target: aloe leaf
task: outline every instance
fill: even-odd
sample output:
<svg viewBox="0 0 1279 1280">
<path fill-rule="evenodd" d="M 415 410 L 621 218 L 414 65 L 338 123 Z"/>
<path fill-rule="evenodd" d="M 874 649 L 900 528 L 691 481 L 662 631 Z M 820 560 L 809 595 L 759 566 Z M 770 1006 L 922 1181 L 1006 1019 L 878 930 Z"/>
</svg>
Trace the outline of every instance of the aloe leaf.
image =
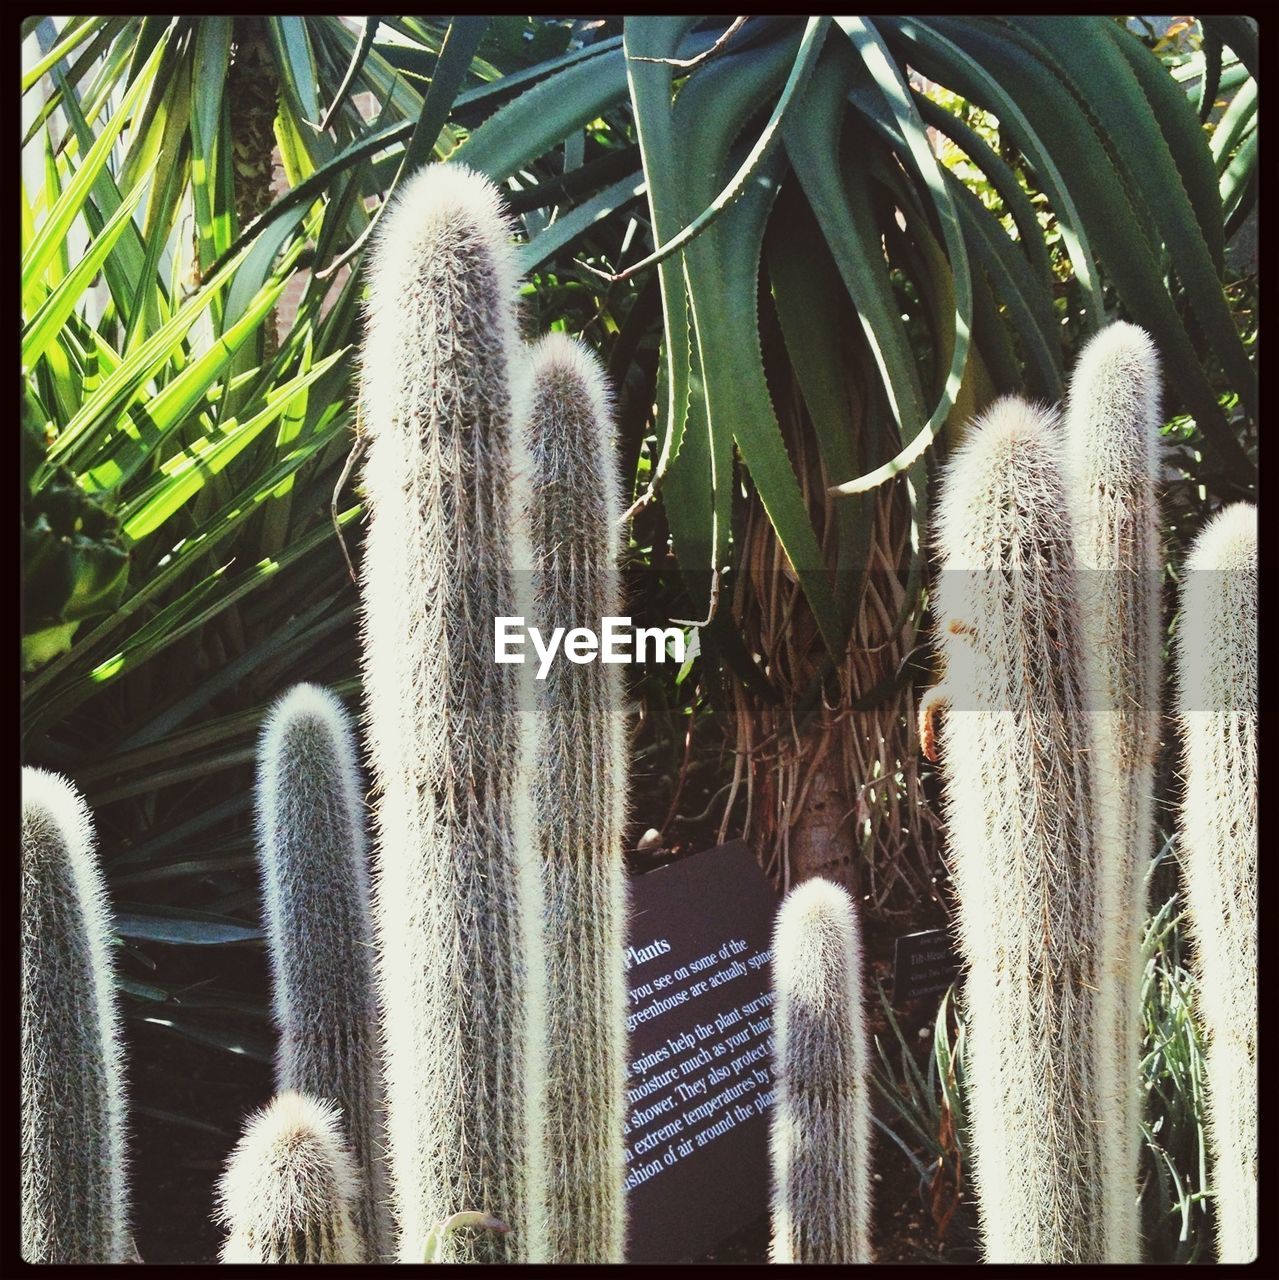
<svg viewBox="0 0 1279 1280">
<path fill-rule="evenodd" d="M 619 49 L 574 65 L 537 84 L 496 111 L 464 143 L 454 158 L 500 183 L 547 152 L 574 130 L 582 127 L 627 96 L 627 72 L 625 54 Z"/>
<path fill-rule="evenodd" d="M 696 16 L 673 19 L 627 17 L 623 37 L 630 96 L 643 165 L 654 243 L 659 243 L 675 234 L 682 221 L 682 181 L 675 162 L 675 138 L 671 104 L 673 69 L 665 60 L 673 57 L 684 35 L 700 20 Z M 690 381 L 690 336 L 683 263 L 667 261 L 658 266 L 663 315 L 662 378 L 666 393 L 661 447 L 648 485 L 651 493 L 662 484 L 682 445 L 689 409 Z"/>
<path fill-rule="evenodd" d="M 1084 222 L 1062 170 L 1045 140 L 1054 136 L 1053 131 L 1038 132 L 1024 110 L 1006 89 L 1001 78 L 942 31 L 911 18 L 881 17 L 878 22 L 889 34 L 890 43 L 897 43 L 913 66 L 925 74 L 993 112 L 1027 158 L 1058 217 L 1062 239 L 1085 296 L 1084 318 L 1087 331 L 1095 331 L 1105 322 L 1105 309 L 1100 280 Z"/>
<path fill-rule="evenodd" d="M 1216 356 L 1251 414 L 1255 415 L 1257 374 L 1237 333 L 1218 273 L 1173 158 L 1129 61 L 1105 34 L 1106 18 L 1021 18 L 1016 25 L 1040 43 L 1046 60 L 1094 116 L 1127 173 L 1141 176 L 1141 186 L 1159 194 L 1145 202 L 1172 258 L 1174 270 L 1184 284 L 1188 302 Z M 1139 49 L 1142 57 L 1153 58 L 1145 49 Z"/>
</svg>

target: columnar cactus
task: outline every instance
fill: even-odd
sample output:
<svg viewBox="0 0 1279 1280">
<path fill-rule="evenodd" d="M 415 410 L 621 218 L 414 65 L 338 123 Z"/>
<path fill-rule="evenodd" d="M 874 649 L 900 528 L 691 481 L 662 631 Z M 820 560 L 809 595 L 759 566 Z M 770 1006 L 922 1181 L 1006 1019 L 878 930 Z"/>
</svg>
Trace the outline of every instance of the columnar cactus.
<svg viewBox="0 0 1279 1280">
<path fill-rule="evenodd" d="M 342 702 L 327 690 L 301 683 L 278 701 L 265 721 L 258 754 L 257 803 L 258 844 L 273 983 L 273 1009 L 279 1032 L 275 1069 L 277 1091 L 296 1091 L 338 1103 L 361 1175 L 362 1194 L 354 1215 L 363 1261 L 378 1261 L 392 1246 L 383 1164 L 383 1092 L 366 851 L 354 737 Z"/>
<path fill-rule="evenodd" d="M 93 821 L 81 795 L 65 777 L 28 766 L 23 769 L 22 805 L 20 1057 L 21 1095 L 21 1254 L 29 1263 L 116 1263 L 130 1261 L 125 1153 L 125 1103 L 120 1018 L 113 987 L 111 929 L 105 886 L 94 852 Z"/>
<path fill-rule="evenodd" d="M 1257 611 L 1258 557 L 1256 508 L 1239 502 L 1221 511 L 1200 533 L 1184 566 L 1177 653 L 1177 709 L 1182 739 L 1184 785 L 1179 852 L 1198 959 L 1197 1012 L 1207 1037 L 1207 1092 L 1220 1262 L 1250 1263 L 1257 1255 L 1258 1076 L 1257 1071 Z"/>
<path fill-rule="evenodd" d="M 355 1159 L 343 1140 L 339 1110 L 334 1104 L 294 1092 L 284 1092 L 248 1119 L 243 1135 L 229 1157 L 218 1187 L 218 1217 L 229 1231 L 219 1256 L 222 1263 L 294 1264 L 359 1263 L 367 1261 L 364 1243 L 353 1220 L 361 1193 Z"/>
<path fill-rule="evenodd" d="M 969 1021 L 972 1142 L 986 1257 L 991 1262 L 1101 1262 L 1107 1260 L 1104 1127 L 1119 1122 L 1100 1078 L 1098 1036 L 1111 1032 L 1100 987 L 1102 907 L 1094 799 L 1097 773 L 1107 768 L 1104 735 L 1094 734 L 1075 555 L 1054 417 L 1012 398 L 996 402 L 956 451 L 945 476 L 938 514 L 938 540 L 943 555 L 937 604 L 950 698 L 940 738 L 952 872 L 959 899 L 959 935 L 966 966 L 964 995 Z"/>
<path fill-rule="evenodd" d="M 518 486 L 528 474 L 515 425 L 522 384 L 514 319 L 515 271 L 506 225 L 492 184 L 456 164 L 428 166 L 410 182 L 384 219 L 371 270 L 362 395 L 369 452 L 364 478 L 371 517 L 362 571 L 365 687 L 371 754 L 377 782 L 375 915 L 384 1019 L 391 1164 L 402 1261 L 418 1261 L 433 1227 L 461 1211 L 489 1212 L 512 1226 L 507 1235 L 467 1227 L 447 1236 L 440 1261 L 536 1261 L 541 1256 L 542 1222 L 540 886 L 529 782 L 536 725 L 528 667 L 495 663 L 495 618 L 527 615 L 527 546 Z"/>
<path fill-rule="evenodd" d="M 1103 906 L 1107 919 L 1102 935 L 1100 995 L 1112 1001 L 1112 1031 L 1099 1037 L 1103 1090 L 1114 1095 L 1121 1120 L 1103 1127 L 1112 1149 L 1106 1155 L 1109 1262 L 1139 1262 L 1138 1173 L 1141 1145 L 1140 1045 L 1141 1041 L 1141 943 L 1147 917 L 1147 877 L 1154 850 L 1154 768 L 1160 737 L 1161 634 L 1157 480 L 1160 377 L 1158 354 L 1143 329 L 1120 321 L 1097 333 L 1082 350 L 1071 378 L 1066 421 L 1066 461 L 1083 600 L 1086 651 L 1100 695 L 1097 731 L 1108 736 L 1112 768 L 1096 776 Z"/>
<path fill-rule="evenodd" d="M 534 775 L 534 807 L 544 887 L 547 964 L 546 1018 L 547 1062 L 546 1128 L 548 1260 L 562 1263 L 623 1261 L 625 1231 L 625 882 L 623 836 L 627 768 L 621 667 L 594 663 L 553 665 L 538 688 L 543 729 Z M 532 583 L 537 622 L 546 634 L 554 626 L 599 628 L 602 618 L 621 614 L 621 592 L 617 566 L 620 506 L 612 425 L 602 372 L 591 353 L 560 334 L 550 334 L 532 348 L 529 428 Z"/>
<path fill-rule="evenodd" d="M 771 1118 L 772 1216 L 772 1261 L 778 1263 L 871 1263 L 870 1100 L 867 1034 L 862 1001 L 862 945 L 858 913 L 848 894 L 837 885 L 815 877 L 792 889 L 779 911 L 773 947 L 775 1100 Z"/>
</svg>

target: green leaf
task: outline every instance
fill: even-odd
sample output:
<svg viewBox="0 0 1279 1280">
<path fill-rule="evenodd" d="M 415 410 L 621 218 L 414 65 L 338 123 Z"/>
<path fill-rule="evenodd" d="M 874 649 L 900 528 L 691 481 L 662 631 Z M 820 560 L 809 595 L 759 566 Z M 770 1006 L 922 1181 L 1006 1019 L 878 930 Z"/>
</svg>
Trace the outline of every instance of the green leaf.
<svg viewBox="0 0 1279 1280">
<path fill-rule="evenodd" d="M 257 331 L 288 283 L 287 276 L 274 282 L 262 291 L 254 305 L 205 352 L 191 363 L 142 408 L 129 411 L 119 418 L 96 456 L 90 460 L 86 473 L 95 490 L 114 490 L 129 480 L 162 444 L 168 432 L 187 417 L 204 399 L 237 352 Z M 130 364 L 127 358 L 122 370 Z"/>
<path fill-rule="evenodd" d="M 1172 156 L 1129 62 L 1105 33 L 1109 21 L 1095 18 L 1026 18 L 1016 24 L 1040 43 L 1046 60 L 1094 116 L 1126 172 L 1155 196 L 1144 201 L 1172 258 L 1173 268 L 1184 284 L 1190 306 L 1218 359 L 1252 415 L 1256 414 L 1256 374 L 1236 330 L 1219 276 Z M 1153 57 L 1141 48 L 1143 57 Z"/>
<path fill-rule="evenodd" d="M 288 410 L 293 396 L 302 392 L 347 354 L 345 350 L 333 354 L 301 376 L 279 386 L 269 393 L 267 407 L 241 425 L 233 419 L 222 424 L 215 432 L 188 445 L 164 463 L 156 480 L 120 510 L 120 520 L 124 535 L 134 543 L 152 533 L 205 484 L 209 476 L 218 474 L 273 422 Z"/>
<path fill-rule="evenodd" d="M 829 22 L 828 18 L 809 18 L 793 65 L 782 92 L 756 142 L 734 175 L 710 203 L 676 234 L 639 262 L 627 268 L 623 275 L 631 276 L 670 257 L 702 232 L 740 196 L 781 137 L 781 128 L 790 106 L 801 96 L 820 54 Z"/>
<path fill-rule="evenodd" d="M 144 191 L 140 184 L 123 201 L 103 228 L 102 232 L 92 240 L 85 255 L 47 298 L 24 332 L 22 343 L 22 360 L 27 369 L 32 368 L 84 296 L 106 257 L 130 221 Z"/>
<path fill-rule="evenodd" d="M 583 236 L 593 227 L 647 192 L 642 173 L 636 172 L 606 188 L 568 213 L 555 219 L 547 228 L 516 251 L 520 274 L 528 274 Z"/>
<path fill-rule="evenodd" d="M 450 21 L 417 122 L 406 146 L 394 185 L 399 185 L 430 159 L 443 125 L 447 119 L 471 65 L 476 51 L 490 21 L 487 17 L 458 16 Z"/>
<path fill-rule="evenodd" d="M 1199 19 L 1205 32 L 1211 32 L 1228 46 L 1244 65 L 1254 81 L 1259 80 L 1259 42 L 1256 28 L 1248 17 L 1237 15 L 1219 15 L 1202 15 Z"/>
<path fill-rule="evenodd" d="M 932 25 L 925 25 L 914 19 L 889 17 L 878 20 L 912 64 L 923 74 L 962 94 L 997 115 L 1002 133 L 1005 129 L 1024 153 L 1058 217 L 1062 238 L 1085 297 L 1085 323 L 1090 332 L 1104 324 L 1105 310 L 1100 281 L 1084 221 L 1071 193 L 1072 189 L 1046 140 L 1057 136 L 1050 128 L 1039 133 L 1025 112 L 990 67 Z"/>
<path fill-rule="evenodd" d="M 654 243 L 659 243 L 675 234 L 682 222 L 682 175 L 678 172 L 671 102 L 673 69 L 667 60 L 674 56 L 684 36 L 700 19 L 694 15 L 680 18 L 630 17 L 625 19 L 623 40 L 630 96 L 643 165 Z M 662 375 L 660 380 L 665 392 L 662 441 L 649 483 L 650 494 L 662 484 L 682 445 L 689 411 L 690 379 L 690 333 L 683 262 L 665 261 L 658 266 L 663 318 Z"/>
<path fill-rule="evenodd" d="M 1157 56 L 1153 54 L 1130 32 L 1111 22 L 1103 22 L 1101 27 L 1129 64 L 1149 105 L 1149 109 L 1164 138 L 1191 205 L 1218 277 L 1222 271 L 1224 244 L 1221 207 L 1217 194 L 1213 163 L 1202 126 L 1190 101 L 1168 74 Z"/>
<path fill-rule="evenodd" d="M 69 21 L 64 27 L 58 42 L 28 71 L 22 75 L 21 90 L 23 95 L 76 48 L 92 37 L 107 19 L 101 18 L 77 18 Z"/>
<path fill-rule="evenodd" d="M 1253 469 L 1227 422 L 1164 284 L 1161 273 L 1112 158 L 1074 96 L 1047 65 L 1011 38 L 976 25 L 937 18 L 932 25 L 986 68 L 989 79 L 998 82 L 1001 94 L 1010 94 L 1041 137 L 1053 137 L 1053 156 L 1069 184 L 1109 273 L 1133 319 L 1151 333 L 1163 357 L 1169 379 L 1179 391 L 1205 437 L 1233 478 L 1245 485 Z M 994 97 L 978 98 L 976 91 L 970 96 L 993 110 Z"/>
<path fill-rule="evenodd" d="M 624 52 L 617 50 L 571 66 L 528 90 L 490 116 L 450 159 L 454 158 L 499 183 L 544 154 L 574 130 L 583 127 L 627 95 L 627 70 Z"/>
<path fill-rule="evenodd" d="M 956 211 L 907 86 L 895 68 L 875 28 L 858 18 L 841 18 L 839 23 L 854 42 L 865 64 L 888 103 L 918 173 L 931 195 L 951 262 L 955 302 L 951 363 L 941 397 L 928 419 L 895 458 L 869 474 L 837 486 L 836 492 L 847 493 L 874 488 L 921 459 L 948 419 L 964 377 L 972 328 L 972 287 L 966 247 L 959 225 Z M 915 487 L 922 496 L 922 475 L 916 477 Z"/>
<path fill-rule="evenodd" d="M 133 912 L 121 912 L 114 915 L 113 926 L 117 934 L 134 940 L 195 945 L 220 945 L 260 940 L 263 936 L 261 928 L 233 920 L 196 912 L 168 915 Z"/>
<path fill-rule="evenodd" d="M 21 265 L 23 298 L 27 297 L 34 283 L 43 279 L 51 261 L 64 241 L 99 175 L 103 170 L 115 141 L 124 125 L 131 116 L 143 91 L 159 60 L 163 47 L 157 46 L 142 73 L 129 90 L 106 128 L 100 133 L 47 217 L 38 229 Z"/>
</svg>

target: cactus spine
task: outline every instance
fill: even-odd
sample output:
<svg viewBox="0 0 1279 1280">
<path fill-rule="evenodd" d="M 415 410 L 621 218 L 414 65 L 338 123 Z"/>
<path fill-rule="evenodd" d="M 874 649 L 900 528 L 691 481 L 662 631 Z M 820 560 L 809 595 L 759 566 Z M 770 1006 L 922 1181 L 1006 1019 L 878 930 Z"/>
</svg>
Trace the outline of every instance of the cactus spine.
<svg viewBox="0 0 1279 1280">
<path fill-rule="evenodd" d="M 1197 1012 L 1207 1036 L 1207 1093 L 1220 1262 L 1247 1263 L 1257 1258 L 1258 1077 L 1257 1072 L 1257 607 L 1258 561 L 1256 508 L 1238 502 L 1217 514 L 1198 536 L 1184 568 L 1176 661 L 1178 713 L 1182 739 L 1185 789 L 1181 813 L 1180 858 L 1198 959 Z"/>
<path fill-rule="evenodd" d="M 20 1074 L 21 1078 L 21 1226 L 23 1258 L 30 1263 L 118 1263 L 130 1260 L 125 1155 L 125 1106 L 120 1017 L 113 988 L 110 924 L 105 886 L 95 855 L 91 814 L 80 794 L 65 777 L 35 768 L 23 768 L 22 809 Z"/>
<path fill-rule="evenodd" d="M 276 1090 L 306 1093 L 341 1105 L 363 1192 L 354 1214 L 362 1261 L 376 1261 L 391 1249 L 382 1153 L 383 1096 L 368 878 L 355 743 L 341 700 L 326 690 L 301 683 L 276 703 L 265 723 L 259 746 L 257 798 L 258 845 L 273 984 L 273 1007 L 279 1034 L 276 1062 Z"/>
<path fill-rule="evenodd" d="M 1084 609 L 1085 647 L 1100 694 L 1097 731 L 1107 735 L 1112 768 L 1096 776 L 1104 922 L 1100 959 L 1102 997 L 1110 1001 L 1111 1030 L 1099 1036 L 1103 1093 L 1114 1097 L 1117 1121 L 1106 1121 L 1102 1132 L 1111 1144 L 1106 1159 L 1107 1261 L 1139 1262 L 1138 1173 L 1141 1145 L 1140 1047 L 1141 1043 L 1141 943 L 1147 916 L 1147 876 L 1153 853 L 1154 768 L 1160 737 L 1160 577 L 1157 483 L 1160 374 L 1157 352 L 1144 330 L 1120 321 L 1097 333 L 1082 350 L 1071 379 L 1066 420 L 1066 458 Z"/>
<path fill-rule="evenodd" d="M 952 458 L 939 502 L 938 539 L 943 556 L 938 591 L 939 630 L 951 702 L 940 731 L 951 866 L 959 900 L 959 936 L 966 963 L 965 998 L 969 1021 L 972 1140 L 987 1262 L 1101 1262 L 1107 1259 L 1103 1190 L 1105 1144 L 1100 1130 L 1115 1117 L 1103 1112 L 1097 1042 L 1106 1005 L 1098 989 L 1102 913 L 1094 811 L 1095 774 L 1106 767 L 1104 737 L 1093 733 L 1071 524 L 1052 414 L 1008 398 L 993 405 Z"/>
<path fill-rule="evenodd" d="M 495 188 L 478 175 L 451 163 L 429 166 L 408 183 L 387 216 L 373 256 L 363 368 L 364 419 L 370 444 L 364 479 L 371 513 L 363 567 L 364 672 L 371 753 L 378 787 L 375 906 L 385 1038 L 391 1165 L 402 1262 L 420 1260 L 430 1230 L 459 1211 L 491 1212 L 512 1226 L 507 1236 L 470 1227 L 448 1234 L 440 1261 L 537 1261 L 541 1246 L 540 890 L 528 777 L 536 725 L 523 667 L 494 663 L 494 618 L 525 615 L 527 549 L 517 485 L 528 474 L 518 455 L 513 256 Z"/>
<path fill-rule="evenodd" d="M 353 1221 L 361 1189 L 355 1159 L 343 1141 L 339 1110 L 335 1105 L 294 1092 L 284 1092 L 248 1119 L 243 1135 L 230 1156 L 218 1186 L 218 1216 L 229 1230 L 219 1258 L 222 1263 L 296 1264 L 359 1263 L 367 1260 L 364 1244 Z"/>
<path fill-rule="evenodd" d="M 546 1022 L 546 1127 L 548 1260 L 561 1263 L 622 1262 L 624 1253 L 625 979 L 625 875 L 622 850 L 625 815 L 626 749 L 622 677 L 617 664 L 555 664 L 540 685 L 542 737 L 534 775 L 534 808 L 544 888 L 547 965 Z M 532 588 L 539 625 L 547 632 L 553 626 L 598 628 L 601 619 L 622 612 L 617 566 L 620 507 L 612 426 L 602 372 L 592 354 L 562 335 L 549 334 L 531 350 L 528 432 L 531 478 L 528 500 L 533 560 Z"/>
<path fill-rule="evenodd" d="M 860 923 L 854 903 L 843 888 L 816 877 L 792 889 L 779 910 L 773 949 L 775 1076 L 776 1099 L 771 1116 L 770 1147 L 772 1174 L 772 1261 L 776 1263 L 847 1264 L 871 1262 L 870 1108 L 867 1035 L 862 1000 L 863 965 Z"/>
</svg>

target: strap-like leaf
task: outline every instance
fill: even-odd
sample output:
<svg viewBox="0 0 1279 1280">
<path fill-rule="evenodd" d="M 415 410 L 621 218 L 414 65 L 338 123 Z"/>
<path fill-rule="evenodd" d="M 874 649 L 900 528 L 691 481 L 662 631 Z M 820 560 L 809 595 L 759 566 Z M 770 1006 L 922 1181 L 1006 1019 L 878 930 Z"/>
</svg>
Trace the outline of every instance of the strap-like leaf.
<svg viewBox="0 0 1279 1280">
<path fill-rule="evenodd" d="M 1085 322 L 1089 331 L 1100 328 L 1106 318 L 1101 284 L 1082 217 L 1055 157 L 1045 140 L 1054 134 L 1039 132 L 997 75 L 954 40 L 930 24 L 913 19 L 888 17 L 878 20 L 892 42 L 894 38 L 911 63 L 924 74 L 993 112 L 1028 159 L 1058 218 L 1062 239 L 1085 296 Z"/>
<path fill-rule="evenodd" d="M 972 295 L 967 252 L 955 209 L 907 87 L 891 61 L 876 28 L 860 18 L 840 18 L 838 23 L 849 35 L 888 104 L 919 175 L 932 198 L 941 225 L 948 254 L 951 260 L 956 302 L 953 352 L 942 395 L 931 415 L 895 458 L 869 474 L 839 485 L 837 492 L 848 493 L 872 489 L 921 459 L 947 420 L 962 382 L 968 356 L 972 319 Z"/>
<path fill-rule="evenodd" d="M 21 263 L 23 297 L 27 296 L 32 284 L 43 277 L 49 263 L 65 239 L 99 175 L 103 171 L 112 148 L 122 128 L 133 112 L 150 76 L 154 72 L 163 51 L 163 46 L 157 46 L 143 72 L 131 87 L 119 107 L 87 153 L 46 219 L 39 227 Z"/>
<path fill-rule="evenodd" d="M 1188 302 L 1211 347 L 1252 415 L 1256 413 L 1256 374 L 1236 330 L 1217 271 L 1175 163 L 1147 100 L 1127 60 L 1105 33 L 1107 18 L 1018 18 L 1017 29 L 1027 31 L 1044 51 L 1042 56 L 1095 119 L 1125 171 L 1134 177 L 1134 185 L 1158 194 L 1144 202 L 1172 258 L 1173 268 L 1184 284 Z M 1142 57 L 1153 57 L 1142 48 Z"/>
<path fill-rule="evenodd" d="M 678 172 L 671 102 L 673 70 L 669 63 L 684 36 L 701 19 L 691 15 L 677 20 L 648 17 L 627 17 L 623 37 L 629 89 L 644 170 L 654 243 L 660 243 L 675 234 L 682 221 L 682 175 Z M 690 336 L 683 263 L 666 261 L 658 265 L 664 327 L 660 387 L 665 390 L 662 441 L 650 481 L 650 493 L 663 483 L 670 466 L 681 450 L 689 408 L 690 380 Z"/>
<path fill-rule="evenodd" d="M 24 366 L 31 369 L 88 290 L 89 285 L 132 216 L 144 189 L 140 184 L 119 206 L 100 234 L 92 240 L 83 258 L 47 298 L 23 334 L 22 355 Z"/>
<path fill-rule="evenodd" d="M 624 52 L 617 50 L 574 65 L 531 88 L 490 116 L 457 152 L 456 159 L 496 181 L 502 181 L 547 152 L 574 130 L 582 127 L 627 96 L 627 72 Z"/>
<path fill-rule="evenodd" d="M 1180 393 L 1206 439 L 1231 475 L 1245 484 L 1253 469 L 1227 422 L 1173 303 L 1115 164 L 1077 100 L 1049 67 L 1010 37 L 974 24 L 936 17 L 930 24 L 986 69 L 988 79 L 999 84 L 1001 94 L 1011 94 L 1040 137 L 1052 137 L 1054 158 L 1067 180 L 1111 277 L 1133 318 L 1151 333 L 1164 357 L 1167 376 Z M 994 97 L 977 98 L 982 85 L 976 84 L 973 99 L 994 110 Z"/>
</svg>

